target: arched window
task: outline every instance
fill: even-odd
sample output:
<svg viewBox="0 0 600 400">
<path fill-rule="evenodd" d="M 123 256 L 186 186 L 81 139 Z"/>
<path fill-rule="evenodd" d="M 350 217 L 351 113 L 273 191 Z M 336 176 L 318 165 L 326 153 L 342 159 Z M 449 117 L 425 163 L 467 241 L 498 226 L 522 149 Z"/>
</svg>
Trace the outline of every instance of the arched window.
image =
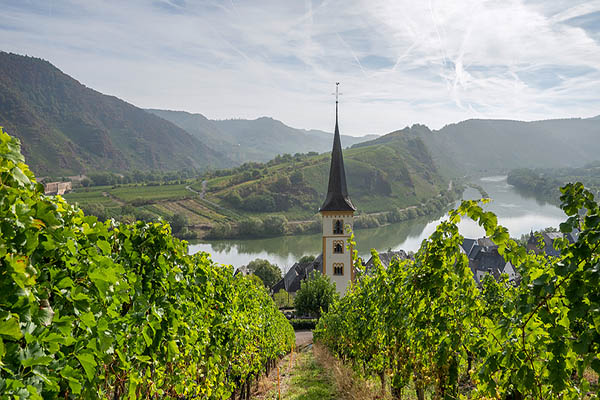
<svg viewBox="0 0 600 400">
<path fill-rule="evenodd" d="M 333 234 L 343 234 L 343 220 L 335 220 L 333 226 Z"/>
<path fill-rule="evenodd" d="M 342 263 L 333 263 L 333 274 L 336 275 L 344 275 L 344 264 Z"/>
<path fill-rule="evenodd" d="M 344 244 L 342 240 L 337 240 L 333 242 L 333 253 L 343 254 L 344 250 Z"/>
</svg>

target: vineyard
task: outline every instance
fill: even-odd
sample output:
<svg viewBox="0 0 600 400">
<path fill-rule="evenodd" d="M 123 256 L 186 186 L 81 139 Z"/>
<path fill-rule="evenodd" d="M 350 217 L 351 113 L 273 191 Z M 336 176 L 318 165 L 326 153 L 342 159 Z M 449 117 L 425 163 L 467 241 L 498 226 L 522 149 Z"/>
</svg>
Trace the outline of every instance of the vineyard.
<svg viewBox="0 0 600 400">
<path fill-rule="evenodd" d="M 420 400 L 429 392 L 436 399 L 598 399 L 600 364 L 600 223 L 599 207 L 592 194 L 578 183 L 562 187 L 561 206 L 568 218 L 560 225 L 561 232 L 570 232 L 575 228 L 580 230 L 579 240 L 572 244 L 558 238 L 553 245 L 562 251 L 559 258 L 549 258 L 528 253 L 511 240 L 506 229 L 498 225 L 496 215 L 483 210 L 477 201 L 466 201 L 423 243 L 414 260 L 394 261 L 386 270 L 379 264 L 373 273 L 366 274 L 360 265 L 356 265 L 362 275 L 350 292 L 322 316 L 315 331 L 315 337 L 360 374 L 378 379 L 394 398 L 401 399 L 412 389 Z M 465 216 L 477 221 L 499 248 L 500 255 L 517 267 L 522 279 L 518 286 L 487 277 L 481 289 L 476 286 L 466 255 L 459 249 L 462 241 L 456 224 Z"/>
<path fill-rule="evenodd" d="M 215 265 L 206 253 L 188 255 L 186 243 L 172 237 L 168 224 L 138 222 L 131 224 L 100 222 L 58 197 L 46 196 L 23 160 L 18 141 L 0 130 L 0 398 L 29 399 L 55 398 L 74 399 L 199 398 L 214 399 L 247 398 L 251 381 L 270 368 L 276 360 L 290 350 L 294 342 L 293 329 L 265 291 L 245 278 L 235 277 L 231 268 Z"/>
</svg>

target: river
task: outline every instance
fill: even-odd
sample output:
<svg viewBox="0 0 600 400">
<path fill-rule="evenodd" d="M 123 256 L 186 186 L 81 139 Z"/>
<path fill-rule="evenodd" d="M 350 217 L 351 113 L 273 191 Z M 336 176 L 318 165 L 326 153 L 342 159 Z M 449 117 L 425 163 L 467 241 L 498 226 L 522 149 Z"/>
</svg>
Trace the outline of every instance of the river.
<svg viewBox="0 0 600 400">
<path fill-rule="evenodd" d="M 211 254 L 214 261 L 224 264 L 231 264 L 238 267 L 258 258 L 266 259 L 278 265 L 285 272 L 301 257 L 308 254 L 317 255 L 321 253 L 322 240 L 320 233 L 310 235 L 287 236 L 263 239 L 204 241 L 190 244 L 190 252 L 206 251 Z M 473 182 L 483 187 L 492 199 L 484 208 L 495 213 L 498 217 L 498 223 L 508 228 L 512 237 L 519 237 L 524 234 L 551 226 L 556 227 L 567 218 L 558 207 L 520 192 L 506 182 L 506 176 L 492 176 L 478 179 Z M 380 251 L 395 250 L 416 251 L 423 240 L 431 234 L 442 219 L 446 218 L 445 213 L 371 229 L 356 229 L 355 234 L 359 255 L 369 257 L 371 247 Z M 484 235 L 484 231 L 470 219 L 460 222 L 459 231 L 466 237 L 476 238 Z M 478 191 L 468 187 L 463 194 L 463 199 L 477 199 L 481 197 Z"/>
</svg>

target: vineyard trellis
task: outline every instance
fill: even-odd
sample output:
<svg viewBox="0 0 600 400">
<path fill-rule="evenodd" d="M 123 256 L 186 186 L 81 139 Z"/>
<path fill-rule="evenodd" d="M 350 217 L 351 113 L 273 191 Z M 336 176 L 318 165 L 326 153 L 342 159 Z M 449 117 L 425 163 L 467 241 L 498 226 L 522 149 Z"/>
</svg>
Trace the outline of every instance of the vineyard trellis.
<svg viewBox="0 0 600 400">
<path fill-rule="evenodd" d="M 20 399 L 65 398 L 105 399 L 138 398 L 194 398 L 227 399 L 237 395 L 247 397 L 250 382 L 294 345 L 294 331 L 265 290 L 242 277 L 234 277 L 232 269 L 214 264 L 206 253 L 188 255 L 186 243 L 174 238 L 167 224 L 137 222 L 133 224 L 120 224 L 109 220 L 103 223 L 57 196 L 46 196 L 23 160 L 19 142 L 0 129 L 0 397 Z"/>
<path fill-rule="evenodd" d="M 561 250 L 561 256 L 556 258 L 529 253 L 510 238 L 505 227 L 499 226 L 493 213 L 484 211 L 478 201 L 465 201 L 425 240 L 413 259 L 394 261 L 385 269 L 375 256 L 375 270 L 367 275 L 355 256 L 356 266 L 361 276 L 346 295 L 321 318 L 315 331 L 315 337 L 363 375 L 379 376 L 384 386 L 388 384 L 394 397 L 401 398 L 411 381 L 419 399 L 424 399 L 425 388 L 433 390 L 435 399 L 568 399 L 597 398 L 598 385 L 591 376 L 600 373 L 600 220 L 598 204 L 581 183 L 571 183 L 562 188 L 561 206 L 567 217 L 560 227 L 562 232 L 581 231 L 575 244 L 559 238 L 553 245 Z M 522 280 L 516 287 L 505 280 L 485 279 L 480 289 L 476 285 L 466 256 L 461 250 L 462 239 L 457 224 L 465 216 L 475 220 L 498 247 L 499 254 L 516 266 Z"/>
</svg>

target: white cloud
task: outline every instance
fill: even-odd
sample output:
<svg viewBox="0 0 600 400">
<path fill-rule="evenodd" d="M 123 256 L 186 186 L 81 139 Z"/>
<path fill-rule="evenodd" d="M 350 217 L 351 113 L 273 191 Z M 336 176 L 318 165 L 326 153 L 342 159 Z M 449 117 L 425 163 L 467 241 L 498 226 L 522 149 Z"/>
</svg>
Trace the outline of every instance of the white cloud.
<svg viewBox="0 0 600 400">
<path fill-rule="evenodd" d="M 43 57 L 85 84 L 143 107 L 179 109 L 202 113 L 213 118 L 273 116 L 293 126 L 332 130 L 333 82 L 342 81 L 341 128 L 346 134 L 385 133 L 417 122 L 435 127 L 471 117 L 529 119 L 594 115 L 600 113 L 600 46 L 591 33 L 567 21 L 599 11 L 600 2 L 499 0 L 483 2 L 476 0 L 450 1 L 338 0 L 286 2 L 276 0 L 251 2 L 162 0 L 158 1 L 33 1 L 20 3 L 0 0 L 4 15 L 0 21 L 0 49 Z"/>
</svg>

